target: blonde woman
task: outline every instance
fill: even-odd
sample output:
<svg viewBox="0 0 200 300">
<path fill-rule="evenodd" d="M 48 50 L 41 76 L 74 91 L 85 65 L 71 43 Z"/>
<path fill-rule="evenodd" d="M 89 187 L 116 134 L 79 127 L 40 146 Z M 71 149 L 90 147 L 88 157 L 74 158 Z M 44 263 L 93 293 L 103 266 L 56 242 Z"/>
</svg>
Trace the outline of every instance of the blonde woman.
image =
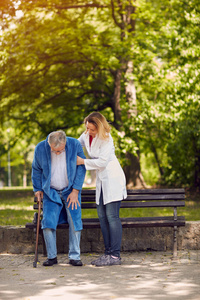
<svg viewBox="0 0 200 300">
<path fill-rule="evenodd" d="M 116 157 L 113 140 L 110 134 L 110 127 L 104 116 L 98 112 L 93 112 L 85 118 L 84 123 L 86 127 L 86 131 L 80 136 L 79 140 L 83 148 L 86 149 L 90 159 L 84 159 L 78 156 L 77 159 L 77 165 L 85 165 L 86 170 L 96 170 L 96 200 L 97 210 L 104 241 L 105 249 L 105 253 L 93 262 L 91 263 L 96 266 L 117 265 L 121 265 L 121 260 L 120 253 L 122 233 L 122 225 L 119 216 L 119 212 L 121 201 L 127 197 L 126 182 L 124 173 Z"/>
</svg>

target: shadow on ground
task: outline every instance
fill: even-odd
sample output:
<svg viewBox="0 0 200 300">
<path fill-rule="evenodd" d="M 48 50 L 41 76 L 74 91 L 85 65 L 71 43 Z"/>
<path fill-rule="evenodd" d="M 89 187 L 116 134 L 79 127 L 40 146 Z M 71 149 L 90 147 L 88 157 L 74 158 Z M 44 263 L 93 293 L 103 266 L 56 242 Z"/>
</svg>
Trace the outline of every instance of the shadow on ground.
<svg viewBox="0 0 200 300">
<path fill-rule="evenodd" d="M 142 252 L 122 253 L 122 266 L 98 267 L 90 265 L 91 260 L 96 258 L 97 254 L 82 254 L 83 267 L 74 267 L 67 264 L 68 260 L 66 255 L 58 254 L 58 260 L 59 264 L 51 267 L 43 267 L 42 263 L 46 258 L 39 256 L 40 262 L 36 268 L 33 268 L 34 255 L 24 255 L 0 254 L 0 299 L 5 300 L 50 300 L 54 299 L 59 300 L 65 299 L 99 300 L 109 300 L 113 299 L 120 300 L 124 299 L 147 300 L 157 299 L 160 300 L 175 300 L 179 299 L 184 300 L 200 300 L 200 251 L 183 251 L 178 253 L 178 259 L 174 261 L 170 252 L 151 252 L 153 253 Z"/>
</svg>

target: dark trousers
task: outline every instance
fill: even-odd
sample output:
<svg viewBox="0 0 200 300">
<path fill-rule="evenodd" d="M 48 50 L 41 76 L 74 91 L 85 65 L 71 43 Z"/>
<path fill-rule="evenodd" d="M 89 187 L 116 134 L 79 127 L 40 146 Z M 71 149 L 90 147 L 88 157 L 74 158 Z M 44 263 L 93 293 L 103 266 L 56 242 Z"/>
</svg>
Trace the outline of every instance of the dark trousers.
<svg viewBox="0 0 200 300">
<path fill-rule="evenodd" d="M 99 205 L 97 205 L 97 210 L 104 241 L 105 249 L 105 254 L 110 254 L 117 257 L 120 257 L 120 252 L 122 236 L 122 228 L 121 221 L 119 217 L 119 211 L 121 203 L 121 201 L 112 202 L 105 205 L 103 203 L 103 193 L 101 189 L 100 199 L 99 200 Z"/>
</svg>

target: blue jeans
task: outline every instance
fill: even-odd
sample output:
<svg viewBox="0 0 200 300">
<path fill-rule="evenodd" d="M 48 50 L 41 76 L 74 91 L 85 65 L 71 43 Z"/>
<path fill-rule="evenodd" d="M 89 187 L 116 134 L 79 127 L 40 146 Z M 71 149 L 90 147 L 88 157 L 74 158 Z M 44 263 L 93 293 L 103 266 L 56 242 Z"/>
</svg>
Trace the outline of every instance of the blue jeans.
<svg viewBox="0 0 200 300">
<path fill-rule="evenodd" d="M 105 249 L 105 254 L 110 254 L 117 257 L 120 257 L 120 253 L 122 234 L 122 228 L 121 221 L 119 217 L 119 211 L 121 203 L 121 201 L 112 202 L 105 205 L 103 203 L 103 194 L 101 190 L 101 192 L 99 201 L 99 205 L 97 205 L 97 210 L 104 241 Z"/>
<path fill-rule="evenodd" d="M 69 259 L 76 260 L 80 260 L 80 245 L 81 231 L 76 231 L 74 230 L 74 226 L 70 212 L 70 211 L 67 207 L 68 203 L 64 203 L 66 209 L 68 222 L 69 226 L 69 251 L 68 255 Z M 52 259 L 56 257 L 57 255 L 56 236 L 56 230 L 48 228 L 44 228 L 46 229 L 43 229 L 43 233 L 45 241 L 47 251 L 47 255 L 48 259 Z M 63 200 L 61 194 L 59 193 L 61 197 L 62 201 Z"/>
</svg>

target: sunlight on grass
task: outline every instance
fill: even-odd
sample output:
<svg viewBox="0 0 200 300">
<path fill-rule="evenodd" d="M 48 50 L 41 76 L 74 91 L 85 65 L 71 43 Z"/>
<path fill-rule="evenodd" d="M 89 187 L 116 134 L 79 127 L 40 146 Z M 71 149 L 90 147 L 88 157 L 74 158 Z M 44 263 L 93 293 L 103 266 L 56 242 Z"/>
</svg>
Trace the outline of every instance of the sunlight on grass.
<svg viewBox="0 0 200 300">
<path fill-rule="evenodd" d="M 18 226 L 20 225 L 24 225 L 28 222 L 32 222 L 34 211 L 20 210 L 4 209 L 6 210 L 0 210 L 0 224 L 1 226 L 10 225 Z"/>
<path fill-rule="evenodd" d="M 144 209 L 140 208 L 135 208 L 137 209 L 121 209 L 120 213 L 120 217 L 141 217 L 152 216 L 150 217 L 159 216 L 173 216 L 173 209 L 168 208 L 163 209 L 159 208 L 148 208 Z M 200 220 L 200 203 L 199 200 L 196 204 L 195 201 L 193 204 L 188 206 L 187 202 L 186 204 L 186 207 L 182 208 L 178 208 L 178 215 L 186 216 L 185 217 L 186 221 L 196 221 Z"/>
<path fill-rule="evenodd" d="M 32 191 L 33 189 L 33 187 L 31 186 L 24 187 L 20 186 L 14 186 L 10 187 L 4 186 L 6 187 L 1 187 L 0 190 L 3 191 L 19 190 L 26 191 L 24 190 Z"/>
<path fill-rule="evenodd" d="M 33 206 L 33 197 L 21 197 L 23 198 L 0 199 L 0 224 L 1 226 L 8 225 L 24 225 L 28 222 L 32 222 L 34 213 Z"/>
<path fill-rule="evenodd" d="M 13 205 L 2 205 L 0 208 L 0 210 L 9 210 L 7 209 L 14 210 L 20 210 L 23 208 L 21 206 Z M 24 210 L 26 210 L 24 211 L 29 210 L 33 211 L 33 207 L 31 204 L 29 207 L 25 207 Z"/>
</svg>

